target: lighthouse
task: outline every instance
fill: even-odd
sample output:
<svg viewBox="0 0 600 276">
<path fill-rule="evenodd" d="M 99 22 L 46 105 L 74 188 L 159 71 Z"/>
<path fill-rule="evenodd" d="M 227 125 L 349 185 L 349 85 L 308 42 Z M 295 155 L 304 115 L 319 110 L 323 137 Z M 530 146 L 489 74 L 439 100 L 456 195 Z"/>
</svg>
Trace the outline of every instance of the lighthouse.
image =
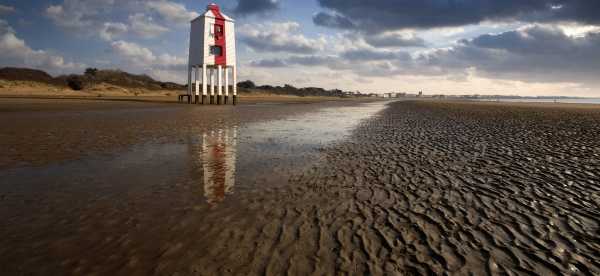
<svg viewBox="0 0 600 276">
<path fill-rule="evenodd" d="M 237 78 L 235 33 L 234 20 L 223 14 L 220 10 L 219 6 L 213 3 L 208 5 L 205 13 L 191 21 L 188 73 L 188 98 L 190 103 L 213 104 L 228 104 L 230 97 L 229 81 L 231 79 L 233 83 L 231 91 L 232 101 L 234 105 L 237 103 Z"/>
</svg>

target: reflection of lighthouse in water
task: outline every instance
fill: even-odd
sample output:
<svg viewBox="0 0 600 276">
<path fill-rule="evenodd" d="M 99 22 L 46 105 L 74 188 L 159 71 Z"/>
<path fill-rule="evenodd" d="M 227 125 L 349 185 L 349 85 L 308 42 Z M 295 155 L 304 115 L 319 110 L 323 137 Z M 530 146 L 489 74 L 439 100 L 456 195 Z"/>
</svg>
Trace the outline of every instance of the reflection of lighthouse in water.
<svg viewBox="0 0 600 276">
<path fill-rule="evenodd" d="M 235 182 L 237 132 L 237 128 L 213 130 L 203 134 L 202 151 L 203 162 L 202 163 L 204 179 L 204 193 L 209 205 L 213 206 L 223 201 L 226 195 L 232 194 Z"/>
</svg>

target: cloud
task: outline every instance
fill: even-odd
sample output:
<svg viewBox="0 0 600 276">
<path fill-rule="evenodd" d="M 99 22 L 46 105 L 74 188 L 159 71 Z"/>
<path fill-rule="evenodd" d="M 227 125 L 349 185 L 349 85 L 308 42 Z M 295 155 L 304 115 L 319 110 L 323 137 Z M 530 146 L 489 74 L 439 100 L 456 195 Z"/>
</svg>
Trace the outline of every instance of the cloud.
<svg viewBox="0 0 600 276">
<path fill-rule="evenodd" d="M 13 33 L 15 32 L 13 28 L 8 24 L 8 22 L 2 19 L 0 19 L 0 34 Z"/>
<path fill-rule="evenodd" d="M 450 69 L 458 68 L 464 70 L 470 67 L 476 68 L 478 73 L 493 78 L 516 80 L 532 82 L 563 82 L 600 83 L 596 75 L 600 72 L 600 59 L 596 58 L 600 50 L 600 32 L 590 32 L 581 36 L 568 36 L 561 28 L 537 25 L 533 25 L 517 30 L 496 34 L 483 35 L 470 40 L 462 40 L 453 49 L 436 51 L 422 57 L 425 64 Z"/>
<path fill-rule="evenodd" d="M 54 24 L 73 34 L 81 35 L 85 37 L 94 36 L 99 36 L 102 40 L 111 41 L 116 37 L 124 34 L 130 31 L 135 34 L 144 38 L 155 38 L 168 31 L 169 29 L 155 22 L 152 16 L 144 14 L 149 9 L 154 11 L 167 21 L 173 20 L 177 21 L 191 15 L 182 5 L 170 2 L 166 0 L 156 0 L 142 5 L 136 0 L 63 0 L 62 3 L 48 6 L 44 12 L 46 17 L 50 19 Z M 130 12 L 128 26 L 124 23 L 114 22 L 116 11 L 123 11 Z"/>
<path fill-rule="evenodd" d="M 92 21 L 84 19 L 85 13 L 73 10 L 66 10 L 63 6 L 59 5 L 52 5 L 47 8 L 45 12 L 46 16 L 52 20 L 55 24 L 61 27 L 71 29 L 80 29 L 92 25 Z"/>
<path fill-rule="evenodd" d="M 238 3 L 234 11 L 237 15 L 243 16 L 247 15 L 264 13 L 272 11 L 279 9 L 280 5 L 278 0 L 238 0 Z"/>
<path fill-rule="evenodd" d="M 14 66 L 23 67 L 23 66 L 40 69 L 53 73 L 57 73 L 70 72 L 81 69 L 86 65 L 67 62 L 65 62 L 64 58 L 58 55 L 51 54 L 43 50 L 35 50 L 28 46 L 24 40 L 18 38 L 13 28 L 5 21 L 0 19 L 0 64 L 7 66 Z"/>
<path fill-rule="evenodd" d="M 131 70 L 147 73 L 154 77 L 155 77 L 162 81 L 173 81 L 184 82 L 184 76 L 187 76 L 187 57 L 179 57 L 167 54 L 163 54 L 157 55 L 151 50 L 136 43 L 119 40 L 111 43 L 112 49 L 127 66 Z"/>
<path fill-rule="evenodd" d="M 331 68 L 341 69 L 345 66 L 341 66 L 342 60 L 337 56 L 315 55 L 303 55 L 299 56 L 291 56 L 284 58 L 262 59 L 253 61 L 249 64 L 252 66 L 259 67 L 275 68 L 293 66 L 297 65 L 299 66 L 316 67 L 325 66 Z"/>
<path fill-rule="evenodd" d="M 577 37 L 585 36 L 587 33 L 594 32 L 600 32 L 600 26 L 589 25 L 573 24 L 560 24 L 555 26 L 559 28 L 567 35 Z"/>
<path fill-rule="evenodd" d="M 159 25 L 155 23 L 152 17 L 145 15 L 141 13 L 135 13 L 137 14 L 130 15 L 129 18 L 131 29 L 134 33 L 144 38 L 153 38 L 157 37 L 166 32 L 170 30 L 163 26 Z"/>
<path fill-rule="evenodd" d="M 166 70 L 177 71 L 182 72 L 187 70 L 187 62 L 188 64 L 187 58 L 174 56 L 173 55 L 165 54 L 160 54 L 162 55 L 158 55 L 157 59 L 156 59 L 154 68 L 157 68 L 162 70 Z"/>
<path fill-rule="evenodd" d="M 186 68 L 187 64 L 187 59 L 178 57 L 167 54 L 155 55 L 153 51 L 136 43 L 120 40 L 110 43 L 113 51 L 128 62 L 141 66 L 173 70 L 181 70 Z"/>
<path fill-rule="evenodd" d="M 473 75 L 490 79 L 517 81 L 532 83 L 578 83 L 584 85 L 600 85 L 597 75 L 600 70 L 600 60 L 596 57 L 600 50 L 600 32 L 591 32 L 576 36 L 569 36 L 559 26 L 531 25 L 516 30 L 503 32 L 498 34 L 486 34 L 470 39 L 461 40 L 451 47 L 425 50 L 414 54 L 376 49 L 348 51 L 340 54 L 340 58 L 362 63 L 357 72 L 363 74 L 389 76 L 409 75 L 416 76 L 444 76 L 452 79 L 458 76 Z"/>
<path fill-rule="evenodd" d="M 12 13 L 16 11 L 14 7 L 0 4 L 0 15 L 5 14 L 7 14 Z"/>
<path fill-rule="evenodd" d="M 112 12 L 115 5 L 118 3 L 121 10 L 135 2 L 135 0 L 63 0 L 62 3 L 49 5 L 44 12 L 46 17 L 50 19 L 58 26 L 67 29 L 71 31 L 75 30 L 89 32 L 90 27 L 96 29 L 95 25 L 99 22 L 104 22 L 103 16 Z"/>
<path fill-rule="evenodd" d="M 135 43 L 128 42 L 120 40 L 111 43 L 113 50 L 122 57 L 126 58 L 131 61 L 137 64 L 151 64 L 156 61 L 156 57 L 150 49 L 141 46 Z"/>
<path fill-rule="evenodd" d="M 307 54 L 316 52 L 322 49 L 325 43 L 324 39 L 311 39 L 298 32 L 300 25 L 296 22 L 281 22 L 279 23 L 253 24 L 241 26 L 237 31 L 241 41 L 254 50 L 260 52 L 282 52 Z"/>
<path fill-rule="evenodd" d="M 387 32 L 389 33 L 381 33 L 369 35 L 364 36 L 365 41 L 372 46 L 377 47 L 387 47 L 391 48 L 400 47 L 425 47 L 425 42 L 422 38 L 410 35 L 399 33 Z"/>
<path fill-rule="evenodd" d="M 156 12 L 163 18 L 167 21 L 173 23 L 182 25 L 187 24 L 193 19 L 199 16 L 199 13 L 192 11 L 188 11 L 184 5 L 177 3 L 165 0 L 158 1 L 151 1 L 146 3 L 147 7 Z"/>
<path fill-rule="evenodd" d="M 362 76 L 378 76 L 382 77 L 405 76 L 443 76 L 450 79 L 455 79 L 473 75 L 489 79 L 519 81 L 529 83 L 577 83 L 583 85 L 600 85 L 600 81 L 597 76 L 600 71 L 600 60 L 597 56 L 600 51 L 600 32 L 592 31 L 574 36 L 567 35 L 560 26 L 531 25 L 516 30 L 495 34 L 487 34 L 466 40 L 461 40 L 450 47 L 424 50 L 414 53 L 398 50 L 389 50 L 370 47 L 361 47 L 343 50 L 333 55 L 303 55 L 277 59 L 255 61 L 251 65 L 262 67 L 300 66 L 315 67 L 324 67 L 334 70 L 346 70 Z"/>
<path fill-rule="evenodd" d="M 285 59 L 285 63 L 293 65 L 312 66 L 322 66 L 337 61 L 336 57 L 316 55 L 311 55 L 307 56 L 292 56 Z"/>
<path fill-rule="evenodd" d="M 352 29 L 375 32 L 412 28 L 431 28 L 461 26 L 480 23 L 485 21 L 504 22 L 516 20 L 526 22 L 551 22 L 566 21 L 590 24 L 600 24 L 600 1 L 594 0 L 542 0 L 534 1 L 512 0 L 492 0 L 430 1 L 396 0 L 374 0 L 370 1 L 356 0 L 318 0 L 320 6 L 328 10 L 317 13 L 313 18 L 314 23 L 321 26 L 343 29 Z"/>
<path fill-rule="evenodd" d="M 282 59 L 278 59 L 276 58 L 274 59 L 263 59 L 250 62 L 250 65 L 256 67 L 264 67 L 271 68 L 284 67 L 288 66 Z"/>
<path fill-rule="evenodd" d="M 316 25 L 333 28 L 342 29 L 355 29 L 357 26 L 349 19 L 344 16 L 340 15 L 336 13 L 330 13 L 320 12 L 313 16 L 313 21 Z"/>
<path fill-rule="evenodd" d="M 353 61 L 364 61 L 387 60 L 410 60 L 411 58 L 409 54 L 405 52 L 395 51 L 382 50 L 360 49 L 355 50 L 349 50 L 342 53 L 341 56 L 342 58 Z"/>
<path fill-rule="evenodd" d="M 107 22 L 105 23 L 104 23 L 102 28 L 100 31 L 100 37 L 105 40 L 107 41 L 111 41 L 116 37 L 125 34 L 128 30 L 128 26 L 122 23 Z"/>
</svg>

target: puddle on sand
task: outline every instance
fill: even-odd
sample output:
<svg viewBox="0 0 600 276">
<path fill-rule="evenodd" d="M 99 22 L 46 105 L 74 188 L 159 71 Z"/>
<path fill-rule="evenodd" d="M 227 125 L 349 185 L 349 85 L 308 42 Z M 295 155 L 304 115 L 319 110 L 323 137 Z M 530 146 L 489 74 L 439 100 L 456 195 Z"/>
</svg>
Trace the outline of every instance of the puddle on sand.
<svg viewBox="0 0 600 276">
<path fill-rule="evenodd" d="M 3 220 L 0 231 L 3 240 L 0 249 L 0 265 L 19 272 L 24 267 L 48 275 L 62 275 L 67 270 L 77 271 L 81 267 L 107 268 L 105 275 L 125 269 L 123 265 L 135 261 L 137 270 L 156 267 L 157 257 L 170 259 L 167 248 L 176 248 L 182 244 L 194 244 L 198 236 L 218 232 L 225 232 L 232 214 L 244 214 L 253 202 L 253 196 L 264 192 L 274 185 L 285 185 L 290 177 L 317 161 L 320 155 L 319 149 L 343 138 L 363 119 L 367 118 L 383 108 L 384 102 L 322 109 L 313 113 L 281 119 L 201 132 L 192 130 L 176 144 L 145 143 L 113 155 L 102 155 L 40 167 L 24 167 L 0 171 L 0 216 Z M 82 274 L 95 274 L 90 270 L 84 270 Z M 197 250 L 209 250 L 200 244 Z"/>
<path fill-rule="evenodd" d="M 232 194 L 235 182 L 236 161 L 237 151 L 237 127 L 231 127 L 233 128 L 214 130 L 202 134 L 202 145 L 201 158 L 198 159 L 202 168 L 203 178 L 204 195 L 208 204 L 213 206 L 223 201 L 226 195 Z"/>
<path fill-rule="evenodd" d="M 190 133 L 184 144 L 148 144 L 137 146 L 114 157 L 94 157 L 36 168 L 22 168 L 0 171 L 0 193 L 8 196 L 4 202 L 8 204 L 11 199 L 30 200 L 45 199 L 49 205 L 75 204 L 78 200 L 85 202 L 95 198 L 129 201 L 145 197 L 157 197 L 169 187 L 186 185 L 210 206 L 215 206 L 226 200 L 228 196 L 249 189 L 259 189 L 268 185 L 276 185 L 286 182 L 290 175 L 315 162 L 318 158 L 320 148 L 347 136 L 360 121 L 373 115 L 384 108 L 385 101 L 347 106 L 324 108 L 318 111 L 284 119 L 254 123 L 199 133 Z M 13 209 L 9 215 L 27 214 L 23 208 L 20 212 Z M 168 196 L 152 200 L 169 201 Z"/>
<path fill-rule="evenodd" d="M 386 103 L 379 102 L 352 106 L 329 108 L 325 108 L 318 111 L 300 116 L 279 120 L 252 123 L 241 127 L 235 127 L 202 133 L 202 156 L 197 159 L 202 165 L 204 193 L 208 204 L 213 205 L 223 201 L 226 196 L 234 193 L 234 187 L 237 182 L 237 189 L 258 189 L 271 185 L 280 185 L 287 182 L 292 173 L 300 171 L 317 160 L 320 149 L 329 144 L 344 139 L 359 122 L 375 114 L 384 107 Z"/>
</svg>

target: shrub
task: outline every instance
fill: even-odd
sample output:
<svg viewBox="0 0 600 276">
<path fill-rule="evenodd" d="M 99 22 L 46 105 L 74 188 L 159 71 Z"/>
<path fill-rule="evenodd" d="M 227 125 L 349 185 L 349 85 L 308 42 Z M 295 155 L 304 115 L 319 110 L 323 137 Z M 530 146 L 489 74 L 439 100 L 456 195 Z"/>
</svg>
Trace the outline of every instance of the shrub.
<svg viewBox="0 0 600 276">
<path fill-rule="evenodd" d="M 95 77 L 97 75 L 98 71 L 98 69 L 96 68 L 87 68 L 85 71 L 84 75 L 92 77 Z"/>
<path fill-rule="evenodd" d="M 243 81 L 238 83 L 237 85 L 239 88 L 252 89 L 256 88 L 256 86 L 253 81 L 248 80 L 247 81 Z"/>
<path fill-rule="evenodd" d="M 72 89 L 76 91 L 83 90 L 85 86 L 84 81 L 80 76 L 71 76 L 67 78 L 67 85 Z"/>
</svg>

